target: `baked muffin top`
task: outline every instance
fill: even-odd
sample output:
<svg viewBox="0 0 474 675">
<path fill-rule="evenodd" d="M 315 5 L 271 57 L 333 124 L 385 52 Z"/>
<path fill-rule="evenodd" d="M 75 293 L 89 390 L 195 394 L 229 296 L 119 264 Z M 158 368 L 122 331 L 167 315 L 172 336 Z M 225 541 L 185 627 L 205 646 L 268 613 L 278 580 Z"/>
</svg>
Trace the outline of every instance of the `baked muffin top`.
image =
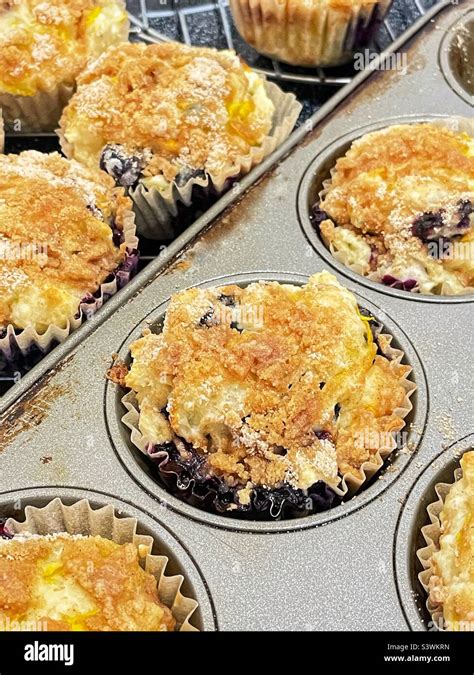
<svg viewBox="0 0 474 675">
<path fill-rule="evenodd" d="M 323 197 L 315 216 L 323 238 L 335 250 L 344 252 L 349 264 L 359 265 L 364 274 L 370 274 L 387 285 L 413 280 L 408 289 L 437 293 L 445 282 L 450 284 L 454 292 L 462 292 L 463 288 L 474 284 L 474 258 L 470 255 L 459 255 L 459 250 L 474 248 L 474 140 L 465 133 L 458 133 L 437 124 L 424 123 L 393 126 L 367 135 L 354 142 L 344 157 L 337 161 L 327 192 Z"/>
<path fill-rule="evenodd" d="M 90 58 L 95 58 L 110 45 L 128 39 L 128 18 L 123 0 L 0 0 L 0 91 L 16 95 L 32 96 L 39 91 L 50 91 L 60 83 L 72 83 Z"/>
<path fill-rule="evenodd" d="M 339 284 L 334 276 L 324 272 L 313 275 L 305 286 L 262 282 L 245 287 L 195 288 L 176 293 L 167 310 L 163 330 L 159 335 L 148 332 L 131 346 L 132 364 L 122 383 L 136 391 L 140 411 L 139 428 L 146 440 L 154 445 L 164 447 L 173 441 L 186 457 L 186 443 L 204 456 L 209 474 L 222 477 L 231 486 L 243 486 L 238 495 L 241 503 L 248 503 L 253 486 L 276 487 L 286 483 L 304 490 L 320 480 L 337 487 L 342 474 L 361 476 L 361 465 L 383 449 L 380 439 L 405 426 L 397 410 L 405 400 L 405 390 L 401 381 L 411 369 L 379 354 L 366 316 L 360 312 L 354 295 Z"/>
<path fill-rule="evenodd" d="M 430 597 L 433 603 L 442 605 L 444 621 L 448 630 L 472 630 L 474 619 L 474 450 L 464 454 L 461 460 L 462 478 L 451 487 L 440 514 L 441 529 L 442 533 L 439 542 L 440 550 L 432 555 L 433 574 L 429 581 Z"/>
<path fill-rule="evenodd" d="M 32 326 L 41 334 L 52 324 L 65 327 L 69 319 L 77 312 L 81 300 L 89 293 L 94 293 L 109 275 L 125 258 L 125 244 L 114 243 L 112 227 L 121 230 L 127 213 L 131 208 L 131 202 L 105 173 L 86 169 L 74 161 L 66 160 L 56 153 L 44 154 L 34 151 L 27 151 L 17 155 L 0 155 L 0 329 L 12 324 L 16 329 Z"/>
<path fill-rule="evenodd" d="M 0 622 L 8 628 L 8 622 L 33 622 L 51 631 L 174 631 L 175 621 L 169 608 L 159 601 L 156 578 L 140 567 L 140 552 L 134 544 L 119 544 L 99 536 L 84 537 L 61 534 L 52 536 L 18 536 L 10 540 L 0 540 Z"/>
<path fill-rule="evenodd" d="M 238 58 L 234 52 L 194 47 L 176 43 L 152 44 L 135 43 L 112 48 L 87 68 L 78 79 L 78 89 L 63 114 L 61 125 L 74 157 L 85 164 L 96 166 L 101 160 L 104 169 L 114 175 L 113 163 L 117 158 L 106 154 L 100 159 L 105 146 L 117 146 L 119 152 L 133 158 L 137 165 L 133 171 L 146 177 L 161 176 L 167 181 L 173 181 L 180 172 L 206 171 L 211 174 L 218 174 L 263 141 L 271 130 L 274 107 L 265 92 L 264 81 Z"/>
</svg>

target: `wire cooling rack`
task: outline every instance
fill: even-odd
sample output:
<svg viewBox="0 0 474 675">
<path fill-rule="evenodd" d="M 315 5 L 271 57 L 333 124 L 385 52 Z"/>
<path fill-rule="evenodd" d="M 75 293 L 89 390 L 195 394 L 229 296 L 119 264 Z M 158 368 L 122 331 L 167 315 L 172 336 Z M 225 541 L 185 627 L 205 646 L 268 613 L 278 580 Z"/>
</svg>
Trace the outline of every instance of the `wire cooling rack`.
<svg viewBox="0 0 474 675">
<path fill-rule="evenodd" d="M 132 0 L 127 3 L 131 16 L 132 32 L 138 39 L 155 42 L 177 40 L 192 45 L 202 45 L 234 49 L 256 70 L 271 78 L 289 83 L 305 85 L 322 85 L 338 87 L 349 83 L 356 73 L 352 64 L 341 67 L 328 69 L 318 68 L 310 69 L 293 67 L 261 56 L 241 39 L 233 23 L 227 0 Z M 369 48 L 371 52 L 380 52 L 399 36 L 416 20 L 425 14 L 439 0 L 395 0 L 386 18 Z"/>
</svg>

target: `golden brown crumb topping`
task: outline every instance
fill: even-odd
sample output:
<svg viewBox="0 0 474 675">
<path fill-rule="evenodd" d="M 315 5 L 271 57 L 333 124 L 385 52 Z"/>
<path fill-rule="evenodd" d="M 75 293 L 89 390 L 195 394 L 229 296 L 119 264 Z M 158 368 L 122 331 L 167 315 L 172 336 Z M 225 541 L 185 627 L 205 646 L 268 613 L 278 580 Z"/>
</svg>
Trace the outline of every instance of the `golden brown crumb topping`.
<svg viewBox="0 0 474 675">
<path fill-rule="evenodd" d="M 248 154 L 250 148 L 260 144 L 272 128 L 273 106 L 263 88 L 263 80 L 241 62 L 234 52 L 188 46 L 176 43 L 148 45 L 135 43 L 111 49 L 81 74 L 78 80 L 78 90 L 65 111 L 61 123 L 74 157 L 86 163 L 97 165 L 101 151 L 106 144 L 118 144 L 129 149 L 131 155 L 135 149 L 147 149 L 145 176 L 163 175 L 169 181 L 173 180 L 181 168 L 204 169 L 213 174 L 234 163 L 238 157 Z"/>
<path fill-rule="evenodd" d="M 474 451 L 464 453 L 461 462 L 463 477 L 451 487 L 440 515 L 441 528 L 442 532 L 439 543 L 440 549 L 432 555 L 433 575 L 430 579 L 430 597 L 433 604 L 442 606 L 444 619 L 449 630 L 474 630 Z"/>
<path fill-rule="evenodd" d="M 133 362 L 125 384 L 136 391 L 140 410 L 139 430 L 150 443 L 161 444 L 182 439 L 205 455 L 210 474 L 221 476 L 232 486 L 276 486 L 286 482 L 305 490 L 320 479 L 335 487 L 341 474 L 351 473 L 359 477 L 361 465 L 381 450 L 380 438 L 402 428 L 404 424 L 397 411 L 405 399 L 405 390 L 401 382 L 410 369 L 379 354 L 366 318 L 360 314 L 355 297 L 338 283 L 334 276 L 324 272 L 315 275 L 302 287 L 275 283 L 253 283 L 246 287 L 194 288 L 176 294 L 169 305 L 162 334 L 147 333 L 131 346 Z"/>
<path fill-rule="evenodd" d="M 57 322 L 60 326 L 77 311 L 81 299 L 88 293 L 94 293 L 105 279 L 125 259 L 125 243 L 118 247 L 113 242 L 112 223 L 121 230 L 126 212 L 131 208 L 130 201 L 105 173 L 91 171 L 54 153 L 49 155 L 29 151 L 16 155 L 0 155 L 0 327 L 10 324 L 22 328 L 33 324 L 41 333 L 49 324 Z"/>
<path fill-rule="evenodd" d="M 127 38 L 128 20 L 122 0 L 12 0 L 0 4 L 0 91 L 20 95 L 34 95 L 37 91 L 52 90 L 59 82 L 72 83 L 89 59 L 97 56 L 110 45 Z"/>
<path fill-rule="evenodd" d="M 439 292 L 438 287 L 449 280 L 455 290 L 474 284 L 474 263 L 472 255 L 464 255 L 462 261 L 459 251 L 452 251 L 447 242 L 457 241 L 457 249 L 470 249 L 474 238 L 474 141 L 465 133 L 458 133 L 440 125 L 427 123 L 399 125 L 369 134 L 354 142 L 344 157 L 337 161 L 328 190 L 319 207 L 332 219 L 323 221 L 320 227 L 324 238 L 335 250 L 343 251 L 350 264 L 360 265 L 364 274 L 376 273 L 415 279 L 422 292 Z"/>
<path fill-rule="evenodd" d="M 14 622 L 27 625 L 32 622 L 44 629 L 56 631 L 159 631 L 174 630 L 175 622 L 170 610 L 159 599 L 156 579 L 140 566 L 137 547 L 131 543 L 121 545 L 101 537 L 70 537 L 66 534 L 52 537 L 31 537 L 0 541 L 0 624 L 7 629 Z"/>
</svg>

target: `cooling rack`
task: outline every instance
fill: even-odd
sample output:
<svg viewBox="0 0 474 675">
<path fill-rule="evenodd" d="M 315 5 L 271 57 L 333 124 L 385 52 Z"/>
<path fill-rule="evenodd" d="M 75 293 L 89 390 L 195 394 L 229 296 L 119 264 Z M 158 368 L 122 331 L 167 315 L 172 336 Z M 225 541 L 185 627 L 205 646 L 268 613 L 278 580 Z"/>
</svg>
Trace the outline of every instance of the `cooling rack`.
<svg viewBox="0 0 474 675">
<path fill-rule="evenodd" d="M 133 26 L 132 33 L 136 38 L 148 41 L 158 41 L 177 40 L 192 45 L 203 45 L 234 49 L 255 69 L 273 79 L 297 85 L 319 85 L 339 87 L 349 83 L 356 73 L 353 65 L 327 69 L 319 68 L 312 69 L 293 67 L 261 56 L 241 39 L 232 21 L 228 0 L 155 0 L 132 0 L 128 5 Z M 395 0 L 375 39 L 369 47 L 370 52 L 381 52 L 398 37 L 415 21 L 425 14 L 439 0 Z"/>
</svg>

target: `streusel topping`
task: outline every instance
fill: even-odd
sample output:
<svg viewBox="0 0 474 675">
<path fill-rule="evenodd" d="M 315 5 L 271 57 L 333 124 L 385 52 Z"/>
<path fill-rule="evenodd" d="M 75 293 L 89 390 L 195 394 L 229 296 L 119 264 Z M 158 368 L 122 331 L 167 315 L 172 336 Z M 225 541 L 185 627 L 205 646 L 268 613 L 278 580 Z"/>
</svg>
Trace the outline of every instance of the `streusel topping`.
<svg viewBox="0 0 474 675">
<path fill-rule="evenodd" d="M 319 206 L 322 213 L 318 215 L 322 237 L 337 250 L 346 250 L 351 262 L 362 267 L 365 273 L 376 272 L 410 276 L 422 286 L 430 277 L 435 287 L 455 274 L 454 284 L 468 286 L 474 283 L 474 261 L 468 257 L 459 264 L 454 255 L 447 256 L 442 247 L 444 241 L 460 241 L 466 245 L 474 239 L 474 141 L 465 133 L 459 133 L 437 124 L 424 123 L 393 126 L 367 135 L 354 142 L 346 154 L 337 161 L 328 189 Z M 331 220 L 324 220 L 325 213 Z"/>
<path fill-rule="evenodd" d="M 91 171 L 72 161 L 68 161 L 56 153 L 47 155 L 34 151 L 27 151 L 17 155 L 0 155 L 0 328 L 11 324 L 24 329 L 28 307 L 33 318 L 44 305 L 45 319 L 48 314 L 52 321 L 65 305 L 70 306 L 69 318 L 77 309 L 81 298 L 88 293 L 93 293 L 125 257 L 125 244 L 118 246 L 114 243 L 112 225 L 121 230 L 125 213 L 131 209 L 130 201 L 105 173 Z"/>
<path fill-rule="evenodd" d="M 194 288 L 176 294 L 169 305 L 162 333 L 154 334 L 149 332 L 131 346 L 133 362 L 124 384 L 136 391 L 140 410 L 139 429 L 154 446 L 182 439 L 205 456 L 210 475 L 220 475 L 231 485 L 276 487 L 286 482 L 304 490 L 320 480 L 336 487 L 342 474 L 349 473 L 359 476 L 362 464 L 379 452 L 381 435 L 399 430 L 404 424 L 397 410 L 406 398 L 402 380 L 411 369 L 379 354 L 366 318 L 360 313 L 355 297 L 329 273 L 315 274 L 303 287 L 272 283 L 253 283 L 246 287 Z"/>
<path fill-rule="evenodd" d="M 0 623 L 8 629 L 8 623 L 34 622 L 49 631 L 173 631 L 176 623 L 169 608 L 159 601 L 156 578 L 143 570 L 139 562 L 139 550 L 131 543 L 121 545 L 101 537 L 73 537 L 63 534 L 52 537 L 20 537 L 0 542 Z"/>
<path fill-rule="evenodd" d="M 110 45 L 127 38 L 128 20 L 123 0 L 12 0 L 0 3 L 0 92 L 29 96 L 39 91 L 49 91 L 62 82 L 72 84 L 89 59 L 97 56 Z"/>
<path fill-rule="evenodd" d="M 263 88 L 263 80 L 241 62 L 234 52 L 188 46 L 176 43 L 146 45 L 136 43 L 111 49 L 83 72 L 78 81 L 78 89 L 64 113 L 61 124 L 66 138 L 71 145 L 73 156 L 86 163 L 97 165 L 105 144 L 115 144 L 127 148 L 130 155 L 146 150 L 144 177 L 162 174 L 171 182 L 182 168 L 205 170 L 212 174 L 217 174 L 261 143 L 271 130 L 273 107 Z"/>
</svg>

